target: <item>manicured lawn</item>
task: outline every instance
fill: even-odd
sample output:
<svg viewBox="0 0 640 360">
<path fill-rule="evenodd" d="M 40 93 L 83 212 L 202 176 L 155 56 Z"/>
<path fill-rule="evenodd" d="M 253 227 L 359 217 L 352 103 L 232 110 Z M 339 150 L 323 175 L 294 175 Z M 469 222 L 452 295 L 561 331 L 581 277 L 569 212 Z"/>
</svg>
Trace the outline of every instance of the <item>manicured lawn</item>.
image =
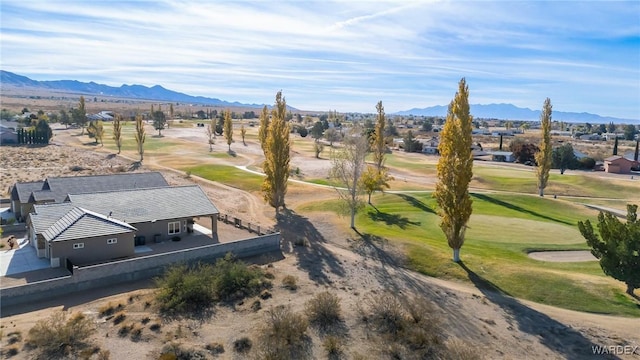
<svg viewBox="0 0 640 360">
<path fill-rule="evenodd" d="M 260 191 L 264 177 L 238 169 L 232 166 L 222 165 L 200 165 L 198 166 L 191 167 L 180 169 L 184 171 L 191 171 L 192 174 L 212 181 L 216 181 L 233 187 L 247 191 Z"/>
<path fill-rule="evenodd" d="M 473 194 L 474 209 L 461 253 L 465 266 L 486 282 L 513 296 L 580 311 L 603 313 L 640 317 L 640 309 L 623 293 L 624 285 L 605 276 L 597 262 L 557 263 L 536 261 L 527 256 L 527 252 L 537 249 L 553 250 L 588 249 L 576 226 L 579 220 L 594 219 L 597 213 L 580 205 L 556 199 L 522 195 L 490 194 Z M 368 206 L 357 215 L 357 228 L 362 233 L 389 239 L 404 249 L 408 257 L 408 265 L 413 269 L 432 276 L 469 281 L 474 278 L 461 265 L 451 262 L 451 251 L 439 226 L 439 218 L 436 213 L 436 203 L 430 194 L 386 194 L 374 196 L 373 202 L 377 210 Z M 314 203 L 303 206 L 300 211 L 339 211 L 340 206 L 337 200 L 332 202 Z"/>
</svg>

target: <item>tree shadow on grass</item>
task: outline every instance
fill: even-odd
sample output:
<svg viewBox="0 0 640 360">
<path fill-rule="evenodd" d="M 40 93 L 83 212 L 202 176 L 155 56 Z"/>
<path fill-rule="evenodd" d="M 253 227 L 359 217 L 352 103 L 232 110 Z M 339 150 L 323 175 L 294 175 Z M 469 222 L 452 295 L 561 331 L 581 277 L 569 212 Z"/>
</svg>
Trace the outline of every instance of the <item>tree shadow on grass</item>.
<svg viewBox="0 0 640 360">
<path fill-rule="evenodd" d="M 603 359 L 620 359 L 613 354 L 604 355 L 594 355 L 595 346 L 607 346 L 615 344 L 598 344 L 594 343 L 579 332 L 559 322 L 554 319 L 523 304 L 491 282 L 478 275 L 461 261 L 460 267 L 466 271 L 469 279 L 483 294 L 488 300 L 502 308 L 517 325 L 521 331 L 540 338 L 540 343 L 557 353 L 568 359 L 588 359 L 592 358 Z"/>
<path fill-rule="evenodd" d="M 387 225 L 395 225 L 405 230 L 408 225 L 414 225 L 418 226 L 422 223 L 410 220 L 406 217 L 402 216 L 399 214 L 393 214 L 382 212 L 376 209 L 376 211 L 369 211 L 368 215 L 370 219 L 377 222 L 382 221 Z"/>
<path fill-rule="evenodd" d="M 521 207 L 495 198 L 485 194 L 474 193 L 470 195 L 476 198 L 482 200 L 498 205 L 505 207 L 512 210 L 527 214 L 547 220 L 560 223 L 566 225 L 575 226 L 575 224 L 565 221 L 554 218 L 540 213 L 527 209 Z"/>
<path fill-rule="evenodd" d="M 276 230 L 281 232 L 283 251 L 288 252 L 295 252 L 298 256 L 298 264 L 299 268 L 307 272 L 310 278 L 320 284 L 331 284 L 328 274 L 329 272 L 341 277 L 345 276 L 345 271 L 336 256 L 326 249 L 323 245 L 327 240 L 323 236 L 306 217 L 300 215 L 289 209 L 285 209 L 276 215 L 277 223 Z"/>
<path fill-rule="evenodd" d="M 419 200 L 412 196 L 405 194 L 394 194 L 397 196 L 401 198 L 407 202 L 414 207 L 423 211 L 426 212 L 435 214 L 436 212 L 430 207 L 423 202 Z"/>
</svg>

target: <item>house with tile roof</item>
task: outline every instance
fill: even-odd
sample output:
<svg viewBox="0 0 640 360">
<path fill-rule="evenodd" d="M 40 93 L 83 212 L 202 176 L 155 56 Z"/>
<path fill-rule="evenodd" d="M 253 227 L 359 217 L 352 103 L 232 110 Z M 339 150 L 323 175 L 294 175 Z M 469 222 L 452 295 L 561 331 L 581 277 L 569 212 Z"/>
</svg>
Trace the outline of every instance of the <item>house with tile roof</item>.
<svg viewBox="0 0 640 360">
<path fill-rule="evenodd" d="M 605 172 L 610 173 L 616 173 L 623 174 L 630 173 L 632 167 L 638 166 L 638 162 L 633 160 L 628 159 L 622 156 L 615 155 L 604 159 L 604 168 Z"/>
<path fill-rule="evenodd" d="M 144 245 L 148 242 L 159 242 L 182 236 L 193 231 L 194 218 L 210 217 L 213 236 L 217 235 L 217 218 L 219 211 L 198 185 L 185 186 L 132 189 L 67 195 L 63 202 L 54 204 L 35 204 L 27 219 L 28 236 L 31 244 L 35 247 L 38 256 L 50 259 L 52 267 L 63 266 L 68 259 L 74 264 L 85 264 L 122 258 L 134 255 L 136 246 Z"/>
<path fill-rule="evenodd" d="M 11 199 L 11 208 L 17 221 L 24 221 L 29 213 L 33 210 L 33 205 L 38 204 L 60 203 L 64 201 L 69 194 L 77 194 L 104 191 L 111 191 L 170 186 L 159 172 L 148 172 L 144 173 L 131 173 L 69 177 L 50 177 L 43 181 L 29 182 L 18 182 L 10 189 Z"/>
</svg>

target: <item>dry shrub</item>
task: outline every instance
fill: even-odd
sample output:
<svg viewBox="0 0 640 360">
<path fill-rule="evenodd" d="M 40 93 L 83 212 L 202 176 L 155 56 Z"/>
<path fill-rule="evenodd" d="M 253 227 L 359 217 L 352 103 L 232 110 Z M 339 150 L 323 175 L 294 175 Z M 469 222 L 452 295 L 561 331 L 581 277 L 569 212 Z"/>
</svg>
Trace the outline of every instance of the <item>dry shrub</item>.
<svg viewBox="0 0 640 360">
<path fill-rule="evenodd" d="M 161 350 L 160 359 L 169 360 L 204 360 L 207 358 L 204 352 L 196 349 L 183 347 L 180 343 L 171 342 L 171 343 L 165 345 Z"/>
<path fill-rule="evenodd" d="M 322 329 L 326 329 L 336 324 L 341 321 L 341 311 L 340 300 L 335 294 L 325 291 L 318 294 L 308 301 L 305 308 L 306 314 L 310 322 L 314 325 Z"/>
<path fill-rule="evenodd" d="M 159 332 L 162 326 L 160 323 L 154 322 L 156 323 L 151 324 L 149 327 L 150 330 L 155 332 Z"/>
<path fill-rule="evenodd" d="M 97 359 L 100 360 L 109 360 L 110 358 L 110 351 L 108 350 L 100 350 L 97 354 Z"/>
<path fill-rule="evenodd" d="M 15 331 L 7 334 L 8 339 L 7 340 L 8 344 L 10 345 L 15 344 L 22 341 L 22 333 L 19 331 Z"/>
<path fill-rule="evenodd" d="M 323 347 L 326 352 L 329 359 L 338 358 L 343 354 L 343 344 L 340 338 L 333 336 L 327 336 L 323 342 Z"/>
<path fill-rule="evenodd" d="M 283 287 L 290 290 L 296 290 L 297 288 L 297 279 L 296 277 L 291 275 L 288 275 L 284 277 L 282 281 Z"/>
<path fill-rule="evenodd" d="M 418 297 L 408 298 L 399 298 L 389 293 L 385 293 L 380 296 L 367 298 L 364 303 L 365 307 L 360 310 L 362 318 L 368 329 L 374 333 L 378 338 L 376 342 L 379 352 L 385 357 L 403 359 L 410 355 L 416 358 L 435 358 L 445 356 L 447 352 L 438 315 L 430 302 L 423 298 Z"/>
<path fill-rule="evenodd" d="M 243 353 L 247 352 L 251 349 L 252 345 L 252 341 L 247 337 L 242 337 L 242 338 L 235 340 L 233 344 L 234 348 L 234 352 L 235 351 L 239 353 Z"/>
<path fill-rule="evenodd" d="M 115 312 L 120 311 L 124 309 L 124 305 L 120 303 L 116 305 L 115 305 L 110 302 L 105 305 L 99 308 L 98 313 L 99 311 L 99 316 L 102 317 L 113 315 Z"/>
<path fill-rule="evenodd" d="M 475 348 L 470 344 L 462 340 L 456 338 L 447 340 L 446 344 L 446 351 L 444 359 L 451 360 L 480 360 L 484 358 L 477 352 L 477 347 Z"/>
<path fill-rule="evenodd" d="M 205 345 L 205 349 L 208 350 L 211 354 L 216 355 L 221 354 L 225 352 L 224 347 L 224 345 L 220 343 L 214 343 L 216 342 Z"/>
<path fill-rule="evenodd" d="M 125 313 L 121 311 L 116 314 L 113 319 L 113 323 L 116 325 L 121 323 L 122 322 L 126 319 L 126 315 Z"/>
<path fill-rule="evenodd" d="M 0 352 L 5 358 L 10 358 L 17 355 L 19 352 L 19 348 L 17 344 L 13 344 L 13 345 L 4 346 Z"/>
<path fill-rule="evenodd" d="M 49 318 L 38 321 L 29 331 L 29 335 L 28 344 L 37 350 L 42 358 L 49 358 L 64 357 L 75 353 L 89 346 L 88 339 L 96 330 L 94 322 L 80 313 L 76 313 L 67 319 L 67 313 L 60 311 L 52 314 Z"/>
<path fill-rule="evenodd" d="M 308 357 L 309 343 L 309 338 L 306 333 L 308 326 L 308 320 L 301 314 L 292 312 L 289 307 L 282 306 L 278 306 L 265 312 L 266 316 L 265 323 L 261 330 L 259 340 L 259 357 L 263 359 L 302 359 Z"/>
<path fill-rule="evenodd" d="M 141 339 L 142 335 L 143 327 L 137 324 L 132 324 L 130 329 L 131 339 L 133 341 L 138 341 Z"/>
</svg>

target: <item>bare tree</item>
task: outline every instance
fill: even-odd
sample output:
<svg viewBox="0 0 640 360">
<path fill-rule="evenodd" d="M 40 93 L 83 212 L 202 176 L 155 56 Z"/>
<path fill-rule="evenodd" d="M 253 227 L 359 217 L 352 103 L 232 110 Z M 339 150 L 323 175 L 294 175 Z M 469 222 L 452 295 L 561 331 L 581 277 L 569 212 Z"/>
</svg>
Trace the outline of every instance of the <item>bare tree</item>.
<svg viewBox="0 0 640 360">
<path fill-rule="evenodd" d="M 207 126 L 206 131 L 208 138 L 208 143 L 210 147 L 210 152 L 212 152 L 212 147 L 215 142 L 215 137 L 216 119 L 212 118 Z"/>
<path fill-rule="evenodd" d="M 363 186 L 360 180 L 364 170 L 365 160 L 369 147 L 369 142 L 367 137 L 362 135 L 362 131 L 359 127 L 355 126 L 345 138 L 343 150 L 332 153 L 332 163 L 331 176 L 339 182 L 346 189 L 336 189 L 340 197 L 346 204 L 349 209 L 351 218 L 350 223 L 351 228 L 355 230 L 355 216 L 358 210 L 362 205 L 361 195 L 363 194 Z"/>
</svg>

